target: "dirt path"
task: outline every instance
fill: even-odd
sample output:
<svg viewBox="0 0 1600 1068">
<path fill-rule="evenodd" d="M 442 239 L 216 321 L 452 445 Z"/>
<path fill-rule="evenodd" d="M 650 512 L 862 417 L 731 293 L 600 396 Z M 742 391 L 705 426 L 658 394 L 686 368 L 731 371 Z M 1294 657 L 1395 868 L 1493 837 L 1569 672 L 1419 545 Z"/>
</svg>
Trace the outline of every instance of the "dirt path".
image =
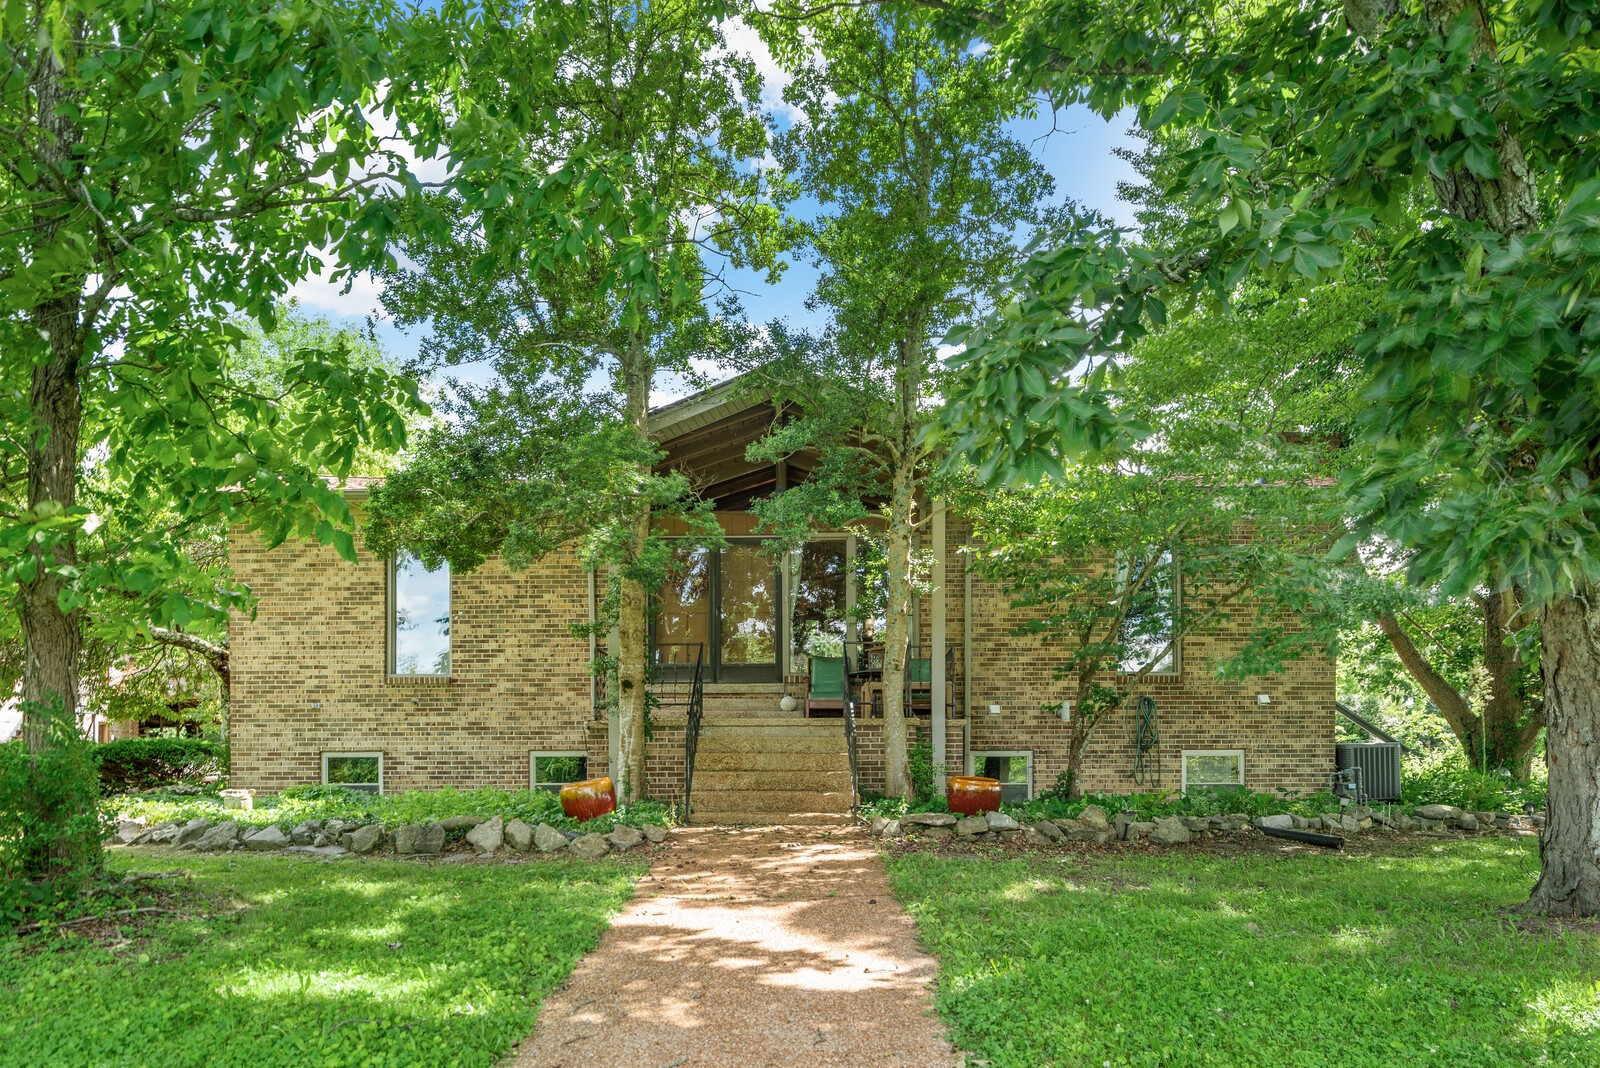
<svg viewBox="0 0 1600 1068">
<path fill-rule="evenodd" d="M 741 1068 L 880 1065 L 945 1068 L 959 1064 L 931 1011 L 930 986 L 937 964 L 916 945 L 913 925 L 889 892 L 886 872 L 869 841 L 860 830 L 691 828 L 674 832 L 673 847 L 659 856 L 629 905 L 560 991 L 545 1001 L 536 1032 L 505 1062 L 522 1068 L 568 1068 L 604 1064 L 636 1068 Z"/>
</svg>

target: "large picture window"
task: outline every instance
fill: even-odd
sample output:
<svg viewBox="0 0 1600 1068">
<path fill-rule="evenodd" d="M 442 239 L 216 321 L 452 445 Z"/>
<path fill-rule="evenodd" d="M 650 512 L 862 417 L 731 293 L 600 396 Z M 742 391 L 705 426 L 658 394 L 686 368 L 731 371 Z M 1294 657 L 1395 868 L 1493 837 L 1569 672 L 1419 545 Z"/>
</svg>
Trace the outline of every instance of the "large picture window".
<svg viewBox="0 0 1600 1068">
<path fill-rule="evenodd" d="M 1198 790 L 1236 789 L 1244 785 L 1244 752 L 1240 750 L 1184 750 L 1181 755 L 1182 765 L 1182 790 L 1186 792 Z"/>
<path fill-rule="evenodd" d="M 451 671 L 451 617 L 450 575 L 448 563 L 429 571 L 412 553 L 400 552 L 391 563 L 390 622 L 391 674 L 414 676 L 448 676 Z"/>
<path fill-rule="evenodd" d="M 381 752 L 347 752 L 343 753 L 325 752 L 322 756 L 322 777 L 324 785 L 339 785 L 354 791 L 381 794 L 383 781 L 383 758 Z"/>
<path fill-rule="evenodd" d="M 530 784 L 532 788 L 558 792 L 563 785 L 587 779 L 587 755 L 579 752 L 560 752 L 556 753 L 530 753 Z"/>
<path fill-rule="evenodd" d="M 1123 655 L 1118 669 L 1125 674 L 1136 674 L 1149 666 L 1150 674 L 1176 674 L 1179 670 L 1179 647 L 1175 631 L 1178 607 L 1177 567 L 1170 551 L 1141 557 L 1122 556 L 1117 563 L 1119 591 L 1134 588 L 1129 607 L 1122 624 L 1121 639 Z"/>
<path fill-rule="evenodd" d="M 1032 775 L 1032 754 L 1028 751 L 1013 751 L 1001 752 L 973 752 L 971 762 L 973 770 L 971 774 L 997 779 L 1001 782 L 1002 801 L 1009 803 L 1021 803 L 1031 799 Z"/>
</svg>

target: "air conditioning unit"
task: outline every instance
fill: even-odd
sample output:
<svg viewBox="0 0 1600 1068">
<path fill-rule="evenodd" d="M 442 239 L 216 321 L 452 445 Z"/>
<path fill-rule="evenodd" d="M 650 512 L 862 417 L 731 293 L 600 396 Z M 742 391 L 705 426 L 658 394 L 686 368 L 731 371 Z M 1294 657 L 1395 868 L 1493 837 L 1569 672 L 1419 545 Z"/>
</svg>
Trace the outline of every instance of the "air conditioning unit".
<svg viewBox="0 0 1600 1068">
<path fill-rule="evenodd" d="M 1374 742 L 1370 743 L 1336 743 L 1336 767 L 1340 769 L 1359 768 L 1361 785 L 1366 799 L 1380 801 L 1398 801 L 1400 797 L 1402 748 L 1399 743 Z"/>
</svg>

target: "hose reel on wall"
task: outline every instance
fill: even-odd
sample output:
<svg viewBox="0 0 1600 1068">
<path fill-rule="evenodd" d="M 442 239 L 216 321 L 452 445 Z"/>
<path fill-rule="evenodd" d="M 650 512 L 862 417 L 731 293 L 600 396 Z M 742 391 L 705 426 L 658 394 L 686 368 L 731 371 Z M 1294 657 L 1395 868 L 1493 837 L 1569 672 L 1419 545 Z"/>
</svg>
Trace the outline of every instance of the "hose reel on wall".
<svg viewBox="0 0 1600 1068">
<path fill-rule="evenodd" d="M 1132 749 L 1132 761 L 1131 778 L 1138 784 L 1159 788 L 1161 784 L 1161 765 L 1159 757 L 1159 734 L 1156 703 L 1149 695 L 1140 695 L 1130 709 L 1128 715 L 1129 738 Z"/>
</svg>

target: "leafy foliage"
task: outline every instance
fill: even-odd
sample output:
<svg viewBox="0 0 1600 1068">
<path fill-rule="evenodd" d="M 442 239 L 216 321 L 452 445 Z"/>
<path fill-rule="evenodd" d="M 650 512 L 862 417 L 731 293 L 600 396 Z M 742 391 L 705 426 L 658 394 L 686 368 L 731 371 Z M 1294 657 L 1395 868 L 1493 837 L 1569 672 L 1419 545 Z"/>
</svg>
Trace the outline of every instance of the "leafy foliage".
<svg viewBox="0 0 1600 1068">
<path fill-rule="evenodd" d="M 98 870 L 100 842 L 109 834 L 110 826 L 96 807 L 99 793 L 90 746 L 77 729 L 75 717 L 56 706 L 28 710 L 49 733 L 48 743 L 35 752 L 18 743 L 0 744 L 0 918 L 11 918 L 71 895 Z"/>
<path fill-rule="evenodd" d="M 1402 803 L 1411 806 L 1426 804 L 1449 804 L 1471 811 L 1521 813 L 1528 804 L 1537 812 L 1545 812 L 1547 796 L 1543 775 L 1536 775 L 1528 781 L 1519 781 L 1504 769 L 1483 770 L 1469 765 L 1460 749 L 1451 749 L 1411 756 L 1404 761 L 1402 780 Z"/>
<path fill-rule="evenodd" d="M 91 755 L 98 768 L 101 787 L 109 794 L 164 786 L 226 774 L 229 750 L 223 744 L 202 739 L 151 737 L 113 741 L 92 746 Z"/>
<path fill-rule="evenodd" d="M 474 815 L 487 818 L 496 814 L 534 824 L 543 822 L 559 828 L 609 831 L 618 823 L 668 825 L 672 824 L 672 808 L 663 802 L 643 800 L 619 806 L 615 812 L 580 824 L 564 816 L 557 793 L 547 790 L 457 789 L 453 787 L 379 795 L 334 785 L 313 784 L 285 789 L 281 794 L 256 798 L 251 812 L 225 808 L 216 795 L 130 796 L 107 797 L 100 806 L 108 816 L 145 819 L 149 822 L 203 818 L 217 822 L 230 819 L 251 827 L 274 825 L 286 831 L 304 820 L 337 818 L 349 822 L 379 822 L 392 828 L 403 824 L 432 822 L 453 816 Z"/>
<path fill-rule="evenodd" d="M 179 914 L 125 927 L 131 939 L 99 941 L 67 928 L 0 942 L 0 979 L 9 993 L 0 1012 L 0 1048 L 33 1064 L 154 1063 L 188 1066 L 233 1063 L 272 1066 L 322 1064 L 494 1065 L 532 1029 L 541 999 L 564 980 L 579 957 L 594 946 L 615 910 L 626 900 L 645 865 L 628 857 L 598 863 L 557 860 L 513 866 L 487 865 L 467 871 L 382 861 L 329 865 L 244 855 L 158 860 L 159 866 L 188 872 L 199 899 Z M 111 868 L 151 867 L 151 856 L 126 852 L 109 861 Z"/>
<path fill-rule="evenodd" d="M 1076 1064 L 1163 1066 L 1233 1065 L 1502 1066 L 1587 1063 L 1592 1057 L 1592 978 L 1600 964 L 1600 938 L 1585 928 L 1529 932 L 1505 921 L 1503 912 L 1527 893 L 1534 856 L 1531 842 L 1489 839 L 1448 843 L 1400 855 L 1300 854 L 1293 856 L 1074 857 L 1069 865 L 1047 860 L 905 854 L 887 860 L 895 891 L 917 923 L 921 941 L 941 962 L 935 1006 L 957 1045 L 998 1068 Z M 1381 1026 L 1329 1026 L 1330 1019 L 1383 1021 Z"/>
</svg>

